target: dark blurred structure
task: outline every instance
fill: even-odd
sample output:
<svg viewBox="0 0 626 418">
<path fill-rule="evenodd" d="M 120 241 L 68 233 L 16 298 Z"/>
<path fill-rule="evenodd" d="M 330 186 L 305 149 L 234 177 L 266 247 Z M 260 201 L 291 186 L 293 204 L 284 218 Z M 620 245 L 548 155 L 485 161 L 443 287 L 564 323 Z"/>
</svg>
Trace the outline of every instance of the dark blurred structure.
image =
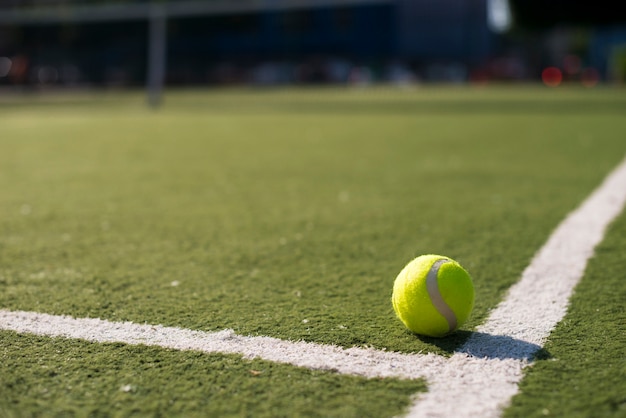
<svg viewBox="0 0 626 418">
<path fill-rule="evenodd" d="M 158 85 L 163 80 L 170 85 L 229 84 L 251 83 L 259 85 L 330 83 L 364 84 L 377 81 L 405 84 L 417 82 L 487 82 L 493 80 L 540 80 L 544 67 L 553 66 L 562 71 L 564 80 L 587 80 L 590 86 L 601 79 L 623 80 L 626 51 L 626 30 L 624 12 L 605 0 L 593 2 L 550 0 L 343 0 L 332 1 L 294 0 L 196 0 L 192 1 L 0 0 L 0 85 L 45 86 L 56 85 L 79 86 L 93 85 L 108 86 Z"/>
<path fill-rule="evenodd" d="M 600 26 L 624 24 L 626 20 L 626 8 L 619 2 L 612 0 L 597 0 L 593 1 L 581 0 L 509 0 L 511 10 L 515 17 L 517 24 L 526 27 L 545 28 L 564 24 L 584 26 Z"/>
</svg>

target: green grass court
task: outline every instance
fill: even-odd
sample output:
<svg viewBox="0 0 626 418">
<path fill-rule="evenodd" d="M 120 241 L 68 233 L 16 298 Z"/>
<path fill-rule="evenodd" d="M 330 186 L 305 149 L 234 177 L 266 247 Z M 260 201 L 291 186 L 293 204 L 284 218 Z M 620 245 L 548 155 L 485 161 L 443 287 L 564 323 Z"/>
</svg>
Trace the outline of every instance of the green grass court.
<svg viewBox="0 0 626 418">
<path fill-rule="evenodd" d="M 428 87 L 411 90 L 386 89 L 236 90 L 170 92 L 159 111 L 148 110 L 142 93 L 52 95 L 0 98 L 0 308 L 214 331 L 233 329 L 237 334 L 398 351 L 451 355 L 502 299 L 561 220 L 581 203 L 626 156 L 626 98 L 623 89 L 545 88 L 524 86 L 481 88 Z M 428 390 L 426 381 L 360 378 L 226 355 L 198 353 L 120 344 L 100 344 L 0 331 L 0 417 L 245 416 L 283 416 L 390 417 L 402 415 L 416 394 Z M 526 375 L 504 417 L 626 417 L 626 216 L 624 212 L 609 228 L 572 299 L 570 309 Z M 459 261 L 473 276 L 477 299 L 472 316 L 460 332 L 443 339 L 422 338 L 408 332 L 395 317 L 389 297 L 396 274 L 415 256 L 427 253 L 445 254 Z"/>
</svg>

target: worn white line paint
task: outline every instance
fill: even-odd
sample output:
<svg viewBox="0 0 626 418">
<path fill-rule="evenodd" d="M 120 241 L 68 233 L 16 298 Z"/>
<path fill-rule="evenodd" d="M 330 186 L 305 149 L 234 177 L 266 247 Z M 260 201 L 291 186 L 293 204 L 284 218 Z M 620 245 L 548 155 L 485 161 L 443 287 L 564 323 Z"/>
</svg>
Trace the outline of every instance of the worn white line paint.
<svg viewBox="0 0 626 418">
<path fill-rule="evenodd" d="M 519 282 L 512 286 L 507 296 L 491 313 L 484 325 L 480 326 L 463 347 L 449 359 L 451 363 L 468 358 L 518 359 L 514 362 L 490 363 L 489 367 L 474 370 L 470 365 L 461 361 L 455 376 L 443 374 L 434 376 L 429 385 L 429 392 L 419 397 L 407 415 L 411 417 L 497 417 L 518 390 L 518 383 L 523 378 L 522 370 L 530 361 L 534 353 L 543 346 L 550 333 L 566 313 L 569 300 L 574 288 L 581 278 L 597 244 L 603 239 L 606 228 L 622 211 L 626 202 L 626 160 L 624 160 L 585 201 L 560 224 L 524 271 Z"/>
<path fill-rule="evenodd" d="M 0 329 L 47 336 L 73 338 L 97 342 L 116 342 L 157 346 L 166 348 L 241 355 L 245 358 L 256 358 L 303 367 L 373 378 L 397 377 L 410 379 L 425 378 L 429 383 L 429 392 L 419 397 L 408 412 L 410 417 L 496 417 L 517 391 L 524 367 L 530 364 L 533 354 L 542 346 L 552 330 L 565 314 L 570 295 L 582 275 L 595 246 L 602 240 L 607 225 L 622 211 L 626 201 L 626 159 L 583 204 L 563 221 L 523 273 L 520 281 L 512 287 L 504 301 L 493 311 L 485 324 L 480 326 L 464 346 L 449 359 L 431 354 L 406 354 L 359 348 L 344 349 L 339 347 L 303 342 L 291 342 L 268 337 L 245 337 L 228 330 L 210 333 L 179 328 L 114 322 L 88 318 L 79 319 L 31 312 L 0 310 Z"/>
<path fill-rule="evenodd" d="M 312 369 L 329 370 L 344 374 L 358 375 L 369 378 L 380 378 L 393 377 L 411 379 L 432 377 L 446 360 L 442 357 L 430 354 L 406 354 L 361 348 L 353 348 L 345 349 L 335 346 L 304 342 L 292 342 L 269 337 L 250 337 L 238 335 L 231 330 L 225 330 L 217 332 L 204 332 L 172 327 L 136 324 L 131 322 L 114 322 L 98 319 L 51 315 L 32 312 L 0 310 L 0 329 L 46 336 L 71 338 L 103 343 L 117 342 L 155 346 L 180 350 L 191 350 L 212 353 L 237 354 L 247 358 L 258 358 Z"/>
</svg>

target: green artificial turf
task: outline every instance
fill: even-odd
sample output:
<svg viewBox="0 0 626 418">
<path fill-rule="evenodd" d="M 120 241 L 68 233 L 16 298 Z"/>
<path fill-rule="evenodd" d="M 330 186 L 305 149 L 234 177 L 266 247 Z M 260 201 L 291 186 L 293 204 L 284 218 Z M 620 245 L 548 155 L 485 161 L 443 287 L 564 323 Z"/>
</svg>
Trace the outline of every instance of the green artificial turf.
<svg viewBox="0 0 626 418">
<path fill-rule="evenodd" d="M 505 413 L 505 417 L 615 417 L 626 417 L 626 306 L 625 255 L 626 245 L 626 213 L 611 228 L 603 243 L 597 249 L 595 258 L 590 261 L 585 276 L 576 289 L 566 316 L 553 332 L 544 348 L 546 355 L 538 360 L 528 371 L 520 386 L 520 394 L 513 398 L 512 406 Z"/>
<path fill-rule="evenodd" d="M 515 103 L 517 92 L 485 91 L 370 92 L 330 91 L 181 93 L 172 95 L 161 112 L 149 112 L 135 96 L 86 101 L 6 108 L 2 114 L 0 198 L 0 307 L 162 324 L 205 330 L 232 328 L 241 333 L 346 345 L 365 345 L 407 351 L 453 349 L 462 338 L 433 341 L 412 336 L 394 318 L 389 297 L 394 277 L 411 258 L 424 253 L 442 253 L 460 261 L 475 279 L 476 308 L 466 330 L 478 324 L 512 284 L 557 223 L 589 193 L 626 152 L 623 136 L 626 120 L 616 115 L 552 112 L 498 112 L 499 103 Z M 589 100 L 623 106 L 612 91 L 574 92 L 562 100 L 547 90 L 533 92 L 535 102 L 586 108 Z M 428 101 L 457 104 L 447 113 L 428 112 Z M 328 102 L 349 110 L 328 112 Z M 408 111 L 388 113 L 389 104 Z M 307 104 L 305 112 L 288 103 Z M 423 113 L 409 109 L 422 105 Z M 529 94 L 522 90 L 520 102 Z"/>
<path fill-rule="evenodd" d="M 1 99 L 0 110 L 0 308 L 210 330 L 234 329 L 236 333 L 410 352 L 452 353 L 502 298 L 558 223 L 575 208 L 626 155 L 626 99 L 620 90 L 546 89 L 526 86 L 518 88 L 465 89 L 433 88 L 410 90 L 227 90 L 169 93 L 162 109 L 150 111 L 139 94 L 67 95 Z M 288 399 L 289 374 L 321 381 L 314 389 L 296 385 L 294 390 L 314 403 L 335 405 L 335 395 L 345 396 L 346 416 L 372 410 L 372 415 L 397 414 L 422 383 L 361 380 L 228 357 L 37 338 L 0 332 L 4 372 L 0 373 L 0 411 L 8 416 L 70 410 L 96 416 L 161 410 L 164 389 L 180 400 L 202 378 L 219 381 L 219 370 L 236 384 L 249 385 L 239 399 L 235 394 L 216 405 L 205 402 L 207 387 L 195 388 L 187 410 L 162 409 L 172 413 L 203 415 L 208 411 L 260 416 L 284 407 L 307 416 L 310 408 L 301 395 Z M 393 279 L 409 260 L 423 253 L 440 253 L 456 259 L 472 274 L 476 290 L 475 310 L 463 331 L 443 339 L 422 338 L 408 332 L 394 316 L 390 300 Z M 120 393 L 118 389 L 141 367 L 143 358 L 161 358 L 162 373 L 144 372 L 136 393 Z M 253 384 L 269 375 L 250 376 L 249 369 L 271 370 L 273 400 L 256 394 Z M 84 385 L 78 395 L 59 382 L 66 359 L 76 361 L 66 376 L 73 388 Z M 77 372 L 84 366 L 100 369 L 92 390 L 87 376 Z M 179 364 L 188 364 L 196 358 L 182 378 L 181 390 L 176 385 Z M 54 394 L 47 398 L 28 395 L 42 386 Z M 358 394 L 359 385 L 366 385 L 372 392 Z M 55 371 L 51 376 L 40 375 L 45 367 Z M 105 395 L 87 398 L 89 389 Z M 358 395 L 369 400 L 361 410 Z"/>
<path fill-rule="evenodd" d="M 390 379 L 366 379 L 298 368 L 259 360 L 242 360 L 237 356 L 210 355 L 193 352 L 179 352 L 149 347 L 118 344 L 102 344 L 18 335 L 0 331 L 0 417 L 116 417 L 149 416 L 224 417 L 229 416 L 288 417 L 377 417 L 398 415 L 407 407 L 412 395 L 425 389 L 424 382 Z"/>
</svg>

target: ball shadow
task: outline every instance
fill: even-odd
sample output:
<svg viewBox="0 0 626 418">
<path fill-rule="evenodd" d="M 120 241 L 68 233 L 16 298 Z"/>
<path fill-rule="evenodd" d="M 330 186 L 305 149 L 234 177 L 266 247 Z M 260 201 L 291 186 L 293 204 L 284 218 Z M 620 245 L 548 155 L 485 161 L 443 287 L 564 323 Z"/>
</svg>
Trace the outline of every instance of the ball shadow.
<svg viewBox="0 0 626 418">
<path fill-rule="evenodd" d="M 442 338 L 436 338 L 417 336 L 424 342 L 434 345 L 451 354 L 456 353 L 463 353 L 477 358 L 498 359 L 503 360 L 510 359 L 530 361 L 537 360 L 543 360 L 551 358 L 551 354 L 542 347 L 536 344 L 502 335 L 494 335 L 480 332 L 458 331 L 446 337 Z"/>
</svg>

